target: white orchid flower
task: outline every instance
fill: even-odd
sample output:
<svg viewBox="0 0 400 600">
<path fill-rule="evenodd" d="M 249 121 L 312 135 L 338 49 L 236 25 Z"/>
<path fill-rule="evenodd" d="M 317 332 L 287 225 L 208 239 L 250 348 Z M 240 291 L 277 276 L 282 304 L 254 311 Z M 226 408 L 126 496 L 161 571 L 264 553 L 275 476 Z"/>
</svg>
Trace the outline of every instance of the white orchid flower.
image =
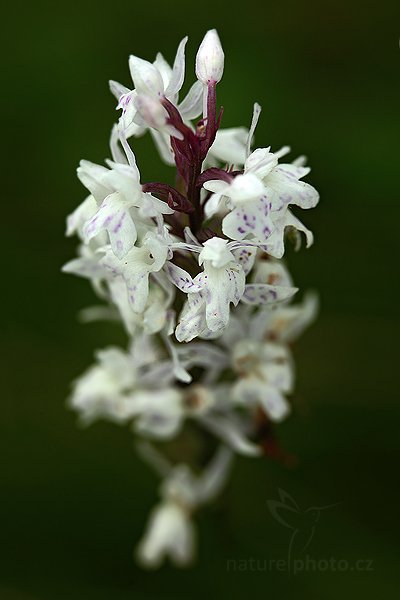
<svg viewBox="0 0 400 600">
<path fill-rule="evenodd" d="M 141 564 L 147 568 L 156 568 L 160 567 L 164 559 L 168 556 L 175 565 L 181 567 L 189 565 L 194 560 L 195 536 L 194 529 L 189 516 L 176 502 L 164 501 L 155 508 L 151 514 L 145 535 L 137 550 L 137 557 Z"/>
<path fill-rule="evenodd" d="M 177 103 L 179 92 L 183 86 L 185 66 L 185 47 L 187 40 L 186 36 L 181 42 L 178 48 L 172 69 L 160 52 L 157 56 L 153 63 L 132 55 L 129 60 L 130 71 L 135 87 L 132 91 L 114 81 L 109 82 L 111 90 L 118 100 L 117 108 L 122 110 L 119 128 L 127 138 L 142 135 L 149 127 L 163 160 L 173 165 L 173 157 L 169 141 L 169 135 L 182 136 L 174 127 L 167 125 L 167 115 L 160 101 L 165 98 L 173 104 Z M 182 102 L 178 105 L 178 109 L 185 122 L 197 117 L 201 113 L 202 107 L 203 86 L 198 80 L 191 88 Z"/>
<path fill-rule="evenodd" d="M 220 492 L 226 481 L 232 462 L 232 453 L 224 447 L 219 448 L 210 462 L 199 476 L 195 476 L 186 465 L 171 466 L 151 448 L 143 446 L 141 452 L 145 459 L 163 475 L 164 479 L 160 489 L 162 501 L 152 511 L 145 533 L 137 548 L 137 558 L 144 567 L 152 569 L 159 568 L 168 557 L 177 567 L 187 567 L 192 563 L 195 555 L 196 533 L 191 517 L 192 513 L 200 507 L 208 503 Z"/>
<path fill-rule="evenodd" d="M 130 335 L 134 335 L 137 330 L 141 330 L 150 335 L 160 332 L 166 325 L 173 292 L 173 286 L 171 286 L 171 295 L 168 295 L 155 280 L 149 279 L 149 292 L 145 308 L 141 313 L 135 312 L 129 300 L 127 286 L 123 277 L 114 276 L 108 283 L 111 301 L 117 308 L 127 331 Z"/>
<path fill-rule="evenodd" d="M 70 407 L 79 412 L 82 421 L 87 424 L 99 418 L 106 418 L 118 422 L 125 422 L 131 417 L 131 413 L 126 393 L 136 382 L 136 373 L 130 356 L 116 348 L 108 348 L 96 353 L 98 362 L 83 374 L 74 384 L 73 392 L 69 402 Z"/>
<path fill-rule="evenodd" d="M 204 188 L 214 193 L 214 197 L 209 200 L 213 209 L 217 212 L 219 204 L 224 197 L 228 199 L 229 214 L 223 218 L 222 229 L 224 234 L 232 240 L 242 240 L 246 237 L 259 242 L 265 242 L 273 231 L 273 225 L 270 214 L 272 205 L 262 181 L 253 173 L 244 173 L 236 176 L 230 183 L 219 180 L 211 180 L 204 184 Z"/>
<path fill-rule="evenodd" d="M 293 373 L 291 357 L 289 350 L 283 346 L 271 343 L 261 343 L 254 340 L 245 339 L 237 342 L 232 351 L 232 361 L 235 370 L 240 376 L 232 390 L 233 398 L 237 403 L 245 406 L 254 405 L 260 405 L 268 416 L 275 421 L 282 421 L 288 414 L 291 409 L 284 395 L 292 392 L 293 384 Z"/>
<path fill-rule="evenodd" d="M 106 251 L 105 255 L 101 260 L 101 264 L 113 275 L 122 276 L 125 281 L 128 292 L 128 297 L 131 307 L 135 312 L 140 313 L 144 311 L 148 299 L 149 289 L 149 274 L 160 271 L 164 265 L 168 257 L 168 247 L 162 239 L 153 232 L 148 232 L 144 238 L 141 247 L 134 246 L 124 257 L 123 259 L 119 259 L 111 250 Z"/>
<path fill-rule="evenodd" d="M 283 235 L 286 227 L 291 227 L 305 232 L 308 246 L 312 243 L 312 235 L 288 210 L 288 206 L 293 204 L 305 209 L 315 207 L 320 197 L 313 187 L 300 179 L 310 172 L 308 168 L 291 164 L 278 164 L 278 158 L 287 152 L 288 148 L 283 148 L 280 152 L 273 154 L 269 148 L 261 148 L 254 151 L 245 162 L 243 174 L 239 174 L 229 182 L 220 180 L 211 180 L 204 183 L 204 188 L 214 193 L 208 202 L 207 213 L 209 217 L 218 212 L 221 201 L 225 198 L 230 211 L 223 219 L 222 229 L 225 235 L 235 240 L 251 239 L 264 245 L 268 253 L 279 258 L 283 255 Z"/>
<path fill-rule="evenodd" d="M 92 217 L 88 219 L 83 228 L 83 235 L 85 242 L 89 241 L 103 231 L 107 231 L 113 252 L 119 258 L 124 257 L 134 245 L 137 239 L 137 227 L 150 218 L 162 214 L 170 214 L 174 211 L 164 202 L 142 191 L 139 172 L 136 165 L 126 165 L 109 162 L 110 169 L 82 160 L 78 171 L 78 175 L 82 182 L 92 193 L 99 205 L 97 210 Z"/>
<path fill-rule="evenodd" d="M 181 391 L 172 387 L 162 389 L 139 389 L 132 394 L 129 399 L 129 404 L 131 412 L 131 416 L 134 417 L 134 429 L 137 433 L 147 437 L 163 439 L 172 438 L 179 430 L 185 415 L 183 400 L 183 395 Z"/>
<path fill-rule="evenodd" d="M 245 287 L 245 271 L 234 255 L 227 240 L 217 237 L 213 237 L 205 242 L 199 254 L 199 263 L 205 270 L 192 279 L 188 273 L 180 274 L 180 281 L 185 280 L 183 288 L 188 292 L 188 300 L 181 314 L 178 326 L 176 330 L 176 336 L 179 341 L 189 341 L 195 337 L 209 331 L 219 333 L 225 328 L 229 320 L 230 304 L 237 305 L 243 295 Z M 180 284 L 178 278 L 171 279 L 179 288 Z"/>
</svg>

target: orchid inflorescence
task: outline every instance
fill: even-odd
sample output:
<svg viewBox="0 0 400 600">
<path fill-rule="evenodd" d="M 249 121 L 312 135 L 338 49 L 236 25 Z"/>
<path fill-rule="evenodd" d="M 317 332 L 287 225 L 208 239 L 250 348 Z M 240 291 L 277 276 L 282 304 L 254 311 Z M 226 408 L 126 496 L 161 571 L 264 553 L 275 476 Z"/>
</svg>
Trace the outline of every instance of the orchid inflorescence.
<svg viewBox="0 0 400 600">
<path fill-rule="evenodd" d="M 184 82 L 186 37 L 179 45 L 172 69 L 160 53 L 152 63 L 131 55 L 129 65 L 134 85 L 133 90 L 113 81 L 109 84 L 123 113 L 111 132 L 110 147 L 112 158 L 105 167 L 81 160 L 77 175 L 90 194 L 67 219 L 67 235 L 75 234 L 81 239 L 77 258 L 65 264 L 63 270 L 89 279 L 104 304 L 84 310 L 86 321 L 103 318 L 121 321 L 129 338 L 128 350 L 110 347 L 97 352 L 95 364 L 75 381 L 70 403 L 86 424 L 100 418 L 133 426 L 138 451 L 162 478 L 160 502 L 153 511 L 136 555 L 144 566 L 158 566 L 167 555 L 176 565 L 187 565 L 193 559 L 195 534 L 191 518 L 194 511 L 214 498 L 225 483 L 234 453 L 256 457 L 268 453 L 268 436 L 274 423 L 283 420 L 291 410 L 287 396 L 293 392 L 294 374 L 290 345 L 316 315 L 316 298 L 309 293 L 300 304 L 289 304 L 296 291 L 282 258 L 285 239 L 291 237 L 299 248 L 303 232 L 309 247 L 314 236 L 291 211 L 291 205 L 306 209 L 316 206 L 319 198 L 315 189 L 301 180 L 309 171 L 303 156 L 288 164 L 278 161 L 290 151 L 287 146 L 273 153 L 269 147 L 250 151 L 261 108 L 255 104 L 250 128 L 220 129 L 222 113 L 217 104 L 216 89 L 224 70 L 224 54 L 216 30 L 207 32 L 196 55 L 196 81 L 182 101 L 177 98 Z M 156 181 L 142 183 L 134 154 L 128 140 L 143 135 L 148 129 L 164 162 L 176 168 L 176 186 Z M 171 440 L 188 434 L 203 441 L 200 465 L 179 443 L 182 459 L 171 458 Z"/>
</svg>

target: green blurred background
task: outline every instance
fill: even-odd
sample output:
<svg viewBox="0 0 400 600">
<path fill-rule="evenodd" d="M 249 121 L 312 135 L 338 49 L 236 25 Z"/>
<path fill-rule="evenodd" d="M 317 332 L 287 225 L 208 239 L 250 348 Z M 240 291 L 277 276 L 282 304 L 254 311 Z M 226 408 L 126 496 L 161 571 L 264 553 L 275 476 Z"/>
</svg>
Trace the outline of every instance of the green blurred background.
<svg viewBox="0 0 400 600">
<path fill-rule="evenodd" d="M 183 3 L 93 2 L 12 2 L 3 8 L 3 141 L 3 246 L 8 257 L 2 262 L 4 334 L 0 434 L 3 465 L 1 479 L 0 599 L 10 600 L 114 599 L 277 596 L 315 599 L 397 597 L 399 485 L 398 380 L 394 355 L 398 349 L 398 274 L 394 261 L 399 218 L 397 145 L 398 139 L 398 11 L 395 3 L 323 2 Z M 152 60 L 159 49 L 171 61 L 180 38 L 189 33 L 187 79 L 192 82 L 192 62 L 204 32 L 217 26 L 226 52 L 226 68 L 218 99 L 225 108 L 223 126 L 249 125 L 253 101 L 261 102 L 264 111 L 257 131 L 257 144 L 277 148 L 289 142 L 295 155 L 306 153 L 313 169 L 311 180 L 323 198 L 317 209 L 302 215 L 317 237 L 313 249 L 287 253 L 290 267 L 300 288 L 315 287 L 321 295 L 321 316 L 297 346 L 298 383 L 293 417 L 279 429 L 283 445 L 298 457 L 298 467 L 289 469 L 271 460 L 238 460 L 231 485 L 218 503 L 199 515 L 199 561 L 192 570 L 178 572 L 166 567 L 156 574 L 141 571 L 132 562 L 132 549 L 139 538 L 150 506 L 156 501 L 156 477 L 135 457 L 130 431 L 101 422 L 82 432 L 65 404 L 71 380 L 91 362 L 94 348 L 125 341 L 117 327 L 104 324 L 80 325 L 75 314 L 94 300 L 87 282 L 59 274 L 61 265 L 73 256 L 75 243 L 64 238 L 64 218 L 86 195 L 74 174 L 80 157 L 100 162 L 108 156 L 108 134 L 117 114 L 107 84 L 109 77 L 130 85 L 127 58 L 131 52 Z M 286 557 L 289 534 L 268 512 L 267 499 L 276 499 L 282 487 L 303 506 L 341 503 L 322 515 L 308 552 L 314 559 L 372 560 L 371 571 L 308 572 L 292 576 L 278 570 L 227 572 L 227 559 L 278 559 Z M 167 167 L 162 167 L 148 138 L 135 144 L 143 180 L 172 177 Z"/>
</svg>

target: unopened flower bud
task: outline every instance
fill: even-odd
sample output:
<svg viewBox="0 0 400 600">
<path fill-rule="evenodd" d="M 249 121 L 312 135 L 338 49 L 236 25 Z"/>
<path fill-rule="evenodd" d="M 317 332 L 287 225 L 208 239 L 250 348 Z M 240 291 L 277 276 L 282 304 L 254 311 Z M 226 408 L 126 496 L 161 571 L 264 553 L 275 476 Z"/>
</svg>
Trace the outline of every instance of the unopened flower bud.
<svg viewBox="0 0 400 600">
<path fill-rule="evenodd" d="M 207 32 L 198 50 L 196 58 L 196 76 L 202 83 L 206 85 L 212 82 L 217 83 L 221 80 L 224 67 L 224 54 L 217 31 L 214 29 Z"/>
</svg>

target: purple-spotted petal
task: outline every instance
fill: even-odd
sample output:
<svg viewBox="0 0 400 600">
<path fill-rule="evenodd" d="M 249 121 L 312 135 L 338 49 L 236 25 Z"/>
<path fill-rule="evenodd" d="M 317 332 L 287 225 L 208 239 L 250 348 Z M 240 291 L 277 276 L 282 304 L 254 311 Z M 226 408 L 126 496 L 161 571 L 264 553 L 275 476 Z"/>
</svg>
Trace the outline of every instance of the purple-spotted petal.
<svg viewBox="0 0 400 600">
<path fill-rule="evenodd" d="M 225 235 L 234 240 L 241 240 L 249 238 L 261 243 L 265 243 L 272 233 L 274 226 L 270 214 L 271 205 L 267 195 L 263 195 L 261 198 L 245 204 L 234 209 L 223 219 L 222 230 Z"/>
<path fill-rule="evenodd" d="M 189 273 L 188 273 L 183 269 L 173 263 L 169 261 L 165 263 L 165 270 L 170 281 L 180 290 L 185 293 L 196 293 L 200 291 L 202 287 L 199 283 L 195 283 Z"/>
<path fill-rule="evenodd" d="M 207 330 L 204 306 L 204 301 L 200 294 L 189 295 L 191 302 L 186 302 L 183 310 L 179 318 L 179 322 L 176 329 L 175 334 L 176 337 L 179 342 L 188 342 L 202 334 Z"/>
<path fill-rule="evenodd" d="M 245 275 L 243 269 L 216 269 L 208 266 L 205 276 L 207 277 L 205 290 L 206 296 L 206 317 L 207 325 L 210 330 L 216 332 L 221 331 L 228 325 L 230 309 L 230 302 L 236 306 L 240 300 L 244 292 L 245 282 Z"/>
<path fill-rule="evenodd" d="M 235 256 L 236 260 L 241 266 L 246 276 L 250 272 L 254 264 L 257 252 L 257 247 L 245 246 L 232 251 L 233 255 Z"/>
<path fill-rule="evenodd" d="M 257 305 L 269 304 L 286 300 L 292 297 L 299 289 L 295 287 L 283 286 L 264 284 L 246 284 L 244 293 L 241 300 L 246 304 Z"/>
<path fill-rule="evenodd" d="M 312 208 L 316 206 L 319 200 L 319 195 L 315 188 L 299 179 L 309 172 L 309 168 L 300 167 L 290 164 L 280 164 L 269 174 L 265 184 L 275 191 L 273 210 L 282 210 L 291 204 L 299 206 L 304 209 Z"/>
<path fill-rule="evenodd" d="M 149 290 L 149 273 L 140 273 L 136 274 L 124 275 L 128 293 L 128 300 L 134 312 L 141 313 L 144 311 L 147 301 Z"/>
<path fill-rule="evenodd" d="M 136 228 L 130 215 L 129 208 L 123 200 L 120 194 L 116 193 L 110 195 L 104 200 L 96 214 L 86 224 L 83 231 L 85 239 L 88 241 L 105 229 L 108 233 L 112 249 L 114 253 L 118 258 L 122 258 L 133 246 L 137 238 Z"/>
</svg>

